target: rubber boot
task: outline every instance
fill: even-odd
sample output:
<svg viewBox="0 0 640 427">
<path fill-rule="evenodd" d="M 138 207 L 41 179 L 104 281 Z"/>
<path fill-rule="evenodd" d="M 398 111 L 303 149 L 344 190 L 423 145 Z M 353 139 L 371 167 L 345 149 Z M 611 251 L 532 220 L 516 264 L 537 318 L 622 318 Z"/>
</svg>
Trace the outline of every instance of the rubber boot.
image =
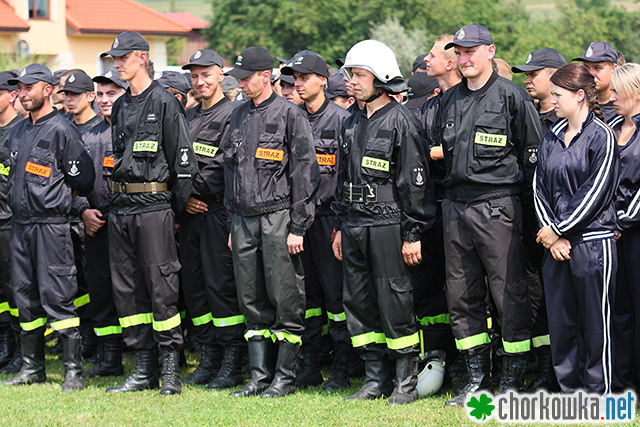
<svg viewBox="0 0 640 427">
<path fill-rule="evenodd" d="M 82 377 L 83 368 L 82 365 L 82 357 L 81 348 L 82 338 L 72 338 L 62 337 L 63 347 L 63 362 L 65 369 L 65 378 L 62 387 L 62 392 L 67 392 L 76 390 L 80 390 L 84 388 L 84 381 Z"/>
<path fill-rule="evenodd" d="M 524 388 L 524 378 L 527 366 L 527 361 L 525 356 L 521 355 L 503 355 L 502 372 L 502 376 L 497 394 L 503 394 L 509 391 L 521 392 Z"/>
<path fill-rule="evenodd" d="M 162 387 L 160 393 L 162 395 L 173 395 L 181 393 L 182 385 L 179 378 L 180 376 L 180 351 L 171 349 L 165 348 L 161 350 L 161 373 Z"/>
<path fill-rule="evenodd" d="M 98 376 L 102 377 L 117 376 L 122 376 L 124 373 L 122 362 L 122 336 L 119 334 L 104 336 L 100 338 L 100 346 L 102 355 L 100 360 L 91 368 L 83 373 L 83 377 L 90 378 Z"/>
<path fill-rule="evenodd" d="M 79 327 L 82 340 L 82 355 L 83 359 L 89 363 L 97 363 L 99 360 L 98 343 L 98 339 L 94 331 L 92 326 L 86 322 L 81 322 L 80 327 Z"/>
<path fill-rule="evenodd" d="M 16 348 L 12 360 L 7 363 L 1 370 L 0 368 L 0 374 L 18 373 L 22 366 L 22 360 L 21 339 L 21 335 L 17 333 L 16 338 Z"/>
<path fill-rule="evenodd" d="M 320 355 L 316 352 L 303 351 L 299 370 L 296 374 L 295 387 L 301 389 L 310 387 L 319 386 L 323 381 L 320 364 Z"/>
<path fill-rule="evenodd" d="M 208 386 L 209 389 L 221 389 L 234 387 L 240 384 L 242 380 L 241 367 L 242 347 L 238 346 L 230 346 L 225 348 L 224 355 L 220 368 L 216 377 Z"/>
<path fill-rule="evenodd" d="M 417 384 L 418 370 L 418 355 L 406 355 L 396 360 L 395 368 L 395 387 L 387 402 L 388 405 L 395 405 L 412 403 L 418 399 L 418 393 L 416 388 Z"/>
<path fill-rule="evenodd" d="M 16 345 L 13 331 L 11 330 L 10 325 L 5 325 L 0 330 L 0 367 L 3 367 L 9 363 L 14 358 L 14 354 L 16 349 Z"/>
<path fill-rule="evenodd" d="M 138 350 L 136 353 L 136 365 L 133 371 L 120 386 L 109 388 L 105 391 L 110 392 L 127 392 L 140 391 L 148 389 L 154 389 L 159 387 L 157 372 L 157 357 L 155 349 L 151 350 Z"/>
<path fill-rule="evenodd" d="M 384 357 L 370 360 L 364 359 L 365 381 L 362 387 L 355 393 L 345 398 L 345 400 L 371 400 L 390 395 L 393 389 L 391 362 L 385 355 Z"/>
<path fill-rule="evenodd" d="M 211 345 L 201 344 L 200 360 L 196 369 L 184 380 L 184 384 L 206 384 L 212 381 L 216 376 L 218 374 L 223 356 L 224 350 L 221 345 Z"/>
<path fill-rule="evenodd" d="M 268 388 L 274 376 L 275 354 L 276 348 L 271 340 L 261 339 L 257 340 L 250 340 L 247 347 L 248 351 L 249 365 L 251 378 L 247 384 L 241 389 L 231 393 L 231 396 L 240 397 L 256 395 L 261 393 Z"/>
<path fill-rule="evenodd" d="M 266 398 L 281 397 L 296 392 L 296 371 L 301 349 L 301 344 L 293 344 L 287 341 L 281 341 L 278 345 L 278 353 L 276 365 L 275 376 L 268 388 L 260 396 Z"/>
<path fill-rule="evenodd" d="M 363 360 L 355 349 L 351 348 L 348 354 L 348 372 L 350 378 L 360 378 L 365 376 L 365 365 Z"/>
<path fill-rule="evenodd" d="M 541 389 L 551 392 L 559 391 L 560 389 L 555 375 L 549 346 L 542 346 L 537 349 L 538 369 L 537 376 L 533 382 L 527 387 L 526 391 L 529 393 L 533 393 Z"/>
<path fill-rule="evenodd" d="M 463 356 L 466 372 L 466 384 L 460 390 L 455 397 L 446 401 L 444 406 L 457 406 L 464 405 L 468 396 L 480 390 L 488 389 L 491 383 L 490 374 L 490 352 L 471 355 L 464 351 Z"/>
<path fill-rule="evenodd" d="M 324 391 L 332 391 L 342 389 L 347 387 L 350 385 L 349 372 L 349 354 L 352 350 L 346 347 L 337 347 L 334 356 L 330 376 L 323 388 Z"/>
<path fill-rule="evenodd" d="M 6 385 L 22 385 L 34 383 L 41 383 L 46 381 L 45 364 L 44 345 L 45 339 L 42 333 L 36 334 L 21 335 L 22 353 L 22 366 L 17 376 L 11 379 L 2 382 Z"/>
</svg>

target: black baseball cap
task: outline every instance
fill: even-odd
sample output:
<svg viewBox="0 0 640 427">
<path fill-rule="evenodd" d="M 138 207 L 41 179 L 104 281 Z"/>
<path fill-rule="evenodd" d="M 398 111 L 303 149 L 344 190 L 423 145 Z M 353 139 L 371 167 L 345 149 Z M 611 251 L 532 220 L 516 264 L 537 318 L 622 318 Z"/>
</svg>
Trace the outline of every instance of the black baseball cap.
<svg viewBox="0 0 640 427">
<path fill-rule="evenodd" d="M 225 94 L 234 89 L 240 88 L 239 87 L 239 85 L 236 79 L 232 77 L 229 76 L 225 76 L 221 84 L 222 90 Z"/>
<path fill-rule="evenodd" d="M 426 64 L 424 60 L 424 58 L 428 55 L 426 54 L 420 54 L 414 61 L 412 67 L 412 72 L 414 72 L 414 74 L 417 69 L 426 69 Z"/>
<path fill-rule="evenodd" d="M 346 84 L 342 74 L 338 73 L 331 76 L 327 79 L 327 85 L 325 90 L 325 94 L 328 99 L 333 99 L 338 96 L 348 97 L 346 89 Z"/>
<path fill-rule="evenodd" d="M 9 81 L 15 77 L 12 72 L 6 71 L 2 71 L 4 72 L 0 72 L 0 90 L 6 90 L 10 92 L 19 90 L 18 89 L 16 85 L 17 84 L 10 84 Z"/>
<path fill-rule="evenodd" d="M 224 75 L 230 75 L 239 79 L 244 79 L 259 71 L 272 70 L 273 66 L 274 60 L 270 53 L 265 48 L 258 46 L 252 46 L 242 51 L 240 55 L 237 58 L 233 68 Z"/>
<path fill-rule="evenodd" d="M 513 73 L 520 73 L 539 70 L 545 68 L 550 68 L 557 69 L 567 64 L 566 59 L 556 50 L 547 47 L 545 48 L 532 51 L 527 58 L 525 64 L 511 67 Z"/>
<path fill-rule="evenodd" d="M 405 106 L 410 109 L 419 109 L 431 94 L 432 95 L 435 89 L 439 87 L 438 82 L 435 78 L 431 77 L 426 73 L 416 73 L 408 79 L 408 84 L 409 88 L 408 95 L 408 100 Z"/>
<path fill-rule="evenodd" d="M 69 71 L 68 69 L 63 69 L 53 72 L 53 77 L 54 81 L 53 84 L 55 85 L 59 85 L 60 83 L 60 81 L 63 75 Z"/>
<path fill-rule="evenodd" d="M 79 71 L 71 74 L 66 79 L 64 87 L 56 92 L 59 93 L 67 92 L 76 93 L 82 93 L 94 91 L 94 84 L 92 79 L 83 71 Z"/>
<path fill-rule="evenodd" d="M 129 88 L 129 83 L 121 80 L 118 73 L 115 69 L 111 69 L 106 71 L 102 74 L 94 77 L 92 80 L 96 83 L 104 84 L 107 83 L 111 83 L 115 84 L 125 90 Z"/>
<path fill-rule="evenodd" d="M 281 73 L 277 79 L 275 79 L 273 83 L 274 83 L 279 80 L 288 84 L 293 85 L 295 84 L 295 79 L 292 75 L 288 75 L 284 74 Z"/>
<path fill-rule="evenodd" d="M 294 71 L 305 74 L 309 74 L 314 73 L 320 76 L 327 78 L 329 77 L 329 72 L 328 67 L 325 61 L 321 56 L 314 52 L 309 50 L 304 50 L 295 54 L 287 64 L 286 66 L 281 69 L 281 73 L 287 75 L 293 75 Z"/>
<path fill-rule="evenodd" d="M 41 64 L 35 63 L 29 65 L 22 69 L 17 77 L 8 80 L 9 84 L 17 85 L 18 82 L 25 84 L 32 84 L 37 82 L 42 81 L 49 84 L 53 84 L 54 79 L 52 74 L 48 67 Z"/>
<path fill-rule="evenodd" d="M 445 45 L 444 49 L 449 49 L 455 46 L 470 47 L 481 45 L 489 45 L 493 44 L 492 37 L 488 29 L 483 26 L 474 23 L 474 24 L 465 25 L 456 32 L 453 41 Z"/>
<path fill-rule="evenodd" d="M 612 45 L 606 42 L 592 42 L 589 46 L 585 51 L 581 57 L 572 59 L 575 61 L 602 62 L 608 62 L 617 63 L 618 59 L 618 52 L 614 49 Z"/>
<path fill-rule="evenodd" d="M 182 69 L 190 69 L 193 65 L 200 66 L 209 66 L 216 65 L 223 69 L 224 65 L 224 62 L 222 57 L 213 50 L 205 49 L 200 49 L 193 54 L 190 58 L 188 63 L 182 66 Z"/>
<path fill-rule="evenodd" d="M 184 73 L 173 71 L 164 71 L 161 77 L 156 81 L 164 88 L 172 88 L 186 94 L 192 89 L 192 84 L 190 78 Z"/>
<path fill-rule="evenodd" d="M 110 56 L 115 57 L 124 56 L 130 52 L 138 50 L 143 51 L 149 51 L 149 45 L 145 38 L 139 33 L 131 31 L 127 31 L 121 33 L 115 37 L 110 50 L 101 54 L 100 57 Z"/>
</svg>

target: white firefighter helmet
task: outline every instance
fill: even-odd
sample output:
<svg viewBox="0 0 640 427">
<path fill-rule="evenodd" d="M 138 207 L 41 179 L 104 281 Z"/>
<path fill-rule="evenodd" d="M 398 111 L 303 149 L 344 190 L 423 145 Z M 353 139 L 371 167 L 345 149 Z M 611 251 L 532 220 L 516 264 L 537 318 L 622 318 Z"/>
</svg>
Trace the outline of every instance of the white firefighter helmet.
<svg viewBox="0 0 640 427">
<path fill-rule="evenodd" d="M 435 356 L 428 359 L 424 368 L 419 374 L 416 388 L 420 397 L 423 397 L 431 395 L 439 391 L 443 384 L 445 372 L 445 364 L 444 357 L 440 355 L 433 355 Z"/>
<path fill-rule="evenodd" d="M 361 68 L 370 71 L 375 76 L 374 85 L 382 88 L 391 93 L 399 93 L 407 89 L 407 85 L 403 78 L 394 53 L 388 46 L 381 42 L 376 40 L 365 40 L 357 43 L 348 51 L 341 69 L 345 70 L 349 72 L 351 68 Z"/>
</svg>

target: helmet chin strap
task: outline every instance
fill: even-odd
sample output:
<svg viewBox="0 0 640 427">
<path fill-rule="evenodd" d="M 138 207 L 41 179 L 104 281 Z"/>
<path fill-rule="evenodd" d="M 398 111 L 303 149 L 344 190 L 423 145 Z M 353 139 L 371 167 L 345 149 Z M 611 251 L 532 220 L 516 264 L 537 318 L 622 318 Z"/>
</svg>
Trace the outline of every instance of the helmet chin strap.
<svg viewBox="0 0 640 427">
<path fill-rule="evenodd" d="M 378 91 L 373 95 L 371 97 L 364 101 L 365 103 L 369 103 L 375 100 L 379 97 L 384 93 L 384 90 L 380 88 L 378 88 Z"/>
</svg>

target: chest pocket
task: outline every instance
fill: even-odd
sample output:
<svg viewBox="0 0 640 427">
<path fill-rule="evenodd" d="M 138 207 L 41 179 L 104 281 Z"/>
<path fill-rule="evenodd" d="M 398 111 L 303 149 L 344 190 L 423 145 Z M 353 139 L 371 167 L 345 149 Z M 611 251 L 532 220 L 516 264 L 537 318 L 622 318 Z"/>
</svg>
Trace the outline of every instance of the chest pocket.
<svg viewBox="0 0 640 427">
<path fill-rule="evenodd" d="M 376 137 L 371 140 L 367 141 L 361 162 L 361 168 L 362 174 L 377 178 L 388 178 L 393 167 L 392 160 L 393 144 L 392 139 L 393 131 L 381 129 L 377 131 Z"/>
<path fill-rule="evenodd" d="M 259 134 L 259 143 L 254 156 L 257 169 L 276 169 L 280 168 L 282 164 L 288 162 L 287 154 L 282 142 L 283 138 L 283 134 L 279 130 L 277 124 L 267 124 L 266 130 Z"/>
<path fill-rule="evenodd" d="M 336 169 L 338 152 L 338 143 L 336 139 L 336 131 L 332 129 L 328 129 L 321 131 L 320 138 L 316 139 L 315 148 L 316 156 L 320 171 L 320 173 L 331 174 L 335 173 Z"/>
<path fill-rule="evenodd" d="M 41 186 L 45 186 L 50 182 L 50 178 L 54 171 L 54 161 L 53 154 L 49 151 L 50 141 L 40 140 L 31 150 L 25 168 L 25 182 L 27 182 Z"/>
<path fill-rule="evenodd" d="M 102 167 L 103 175 L 106 177 L 110 177 L 112 173 L 113 169 L 115 165 L 115 161 L 113 153 L 111 150 L 107 150 L 104 154 L 102 163 Z"/>
<path fill-rule="evenodd" d="M 133 145 L 133 156 L 140 158 L 156 158 L 161 147 L 160 147 L 161 124 L 158 120 L 157 115 L 151 113 L 147 115 L 145 120 L 138 128 L 136 134 L 136 138 Z"/>
<path fill-rule="evenodd" d="M 498 104 L 492 104 L 487 107 L 485 112 L 476 120 L 473 137 L 474 156 L 477 158 L 495 158 L 503 156 L 507 150 L 508 144 L 506 116 L 502 112 L 502 106 Z"/>
<path fill-rule="evenodd" d="M 194 152 L 197 156 L 201 156 L 205 158 L 209 158 L 213 157 L 218 153 L 219 147 L 220 130 L 222 126 L 220 122 L 212 122 L 208 127 L 200 131 L 197 138 L 193 143 Z"/>
</svg>

